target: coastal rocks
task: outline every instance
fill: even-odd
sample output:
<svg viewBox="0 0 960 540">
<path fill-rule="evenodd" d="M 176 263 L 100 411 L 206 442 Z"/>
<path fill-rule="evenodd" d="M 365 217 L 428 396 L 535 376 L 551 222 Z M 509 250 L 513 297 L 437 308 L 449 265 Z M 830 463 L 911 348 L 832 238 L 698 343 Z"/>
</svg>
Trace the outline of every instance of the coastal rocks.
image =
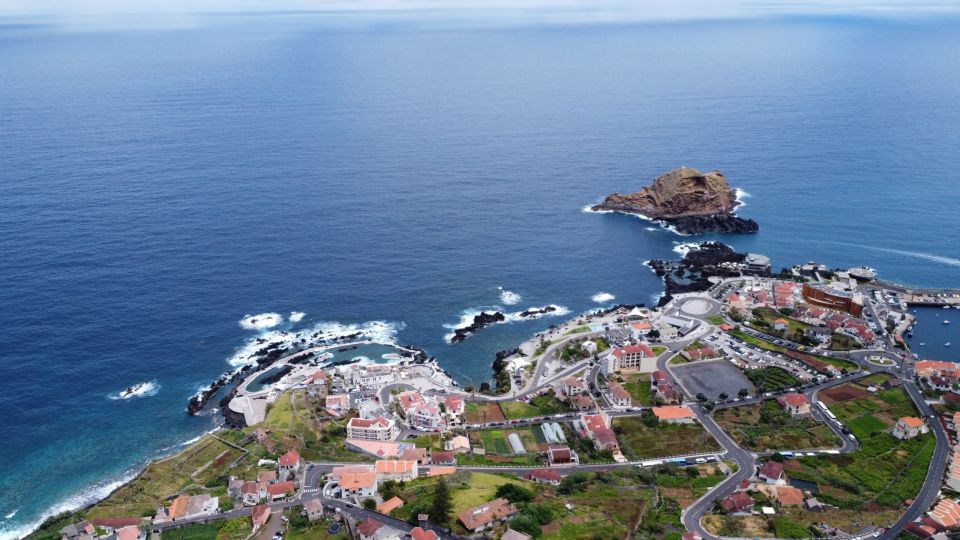
<svg viewBox="0 0 960 540">
<path fill-rule="evenodd" d="M 615 193 L 607 196 L 601 204 L 591 207 L 595 211 L 612 211 L 638 215 L 663 222 L 683 234 L 700 234 L 713 232 L 728 233 L 753 233 L 760 229 L 755 221 L 738 217 L 734 212 L 739 203 L 735 190 L 730 187 L 725 176 L 717 170 L 704 174 L 693 168 L 682 167 L 670 171 L 656 178 L 652 185 L 630 194 Z"/>
<path fill-rule="evenodd" d="M 508 370 L 509 363 L 505 359 L 515 355 L 523 355 L 519 348 L 510 350 L 501 350 L 496 353 L 492 366 L 494 374 L 495 392 L 497 394 L 505 393 L 511 389 L 510 374 Z M 493 390 L 489 384 L 487 386 L 487 392 Z"/>
<path fill-rule="evenodd" d="M 537 317 L 548 313 L 552 313 L 557 311 L 559 309 L 555 306 L 550 305 L 542 308 L 530 308 L 526 310 L 519 313 L 519 317 L 526 318 Z"/>
<path fill-rule="evenodd" d="M 740 274 L 739 268 L 746 259 L 746 254 L 737 252 L 731 247 L 719 242 L 705 242 L 688 251 L 680 261 L 651 260 L 647 263 L 656 274 L 664 280 L 665 293 L 658 302 L 658 307 L 670 302 L 673 294 L 704 291 L 711 287 L 710 277 L 733 277 Z"/>
<path fill-rule="evenodd" d="M 453 335 L 450 339 L 450 343 L 457 343 L 464 340 L 475 332 L 489 325 L 506 321 L 506 316 L 501 312 L 498 311 L 494 312 L 482 312 L 474 317 L 472 323 L 466 326 L 456 328 Z"/>
<path fill-rule="evenodd" d="M 745 219 L 732 214 L 716 214 L 705 216 L 690 216 L 668 221 L 677 232 L 682 234 L 693 235 L 712 233 L 747 234 L 756 232 L 760 229 L 758 223 L 752 219 Z"/>
</svg>

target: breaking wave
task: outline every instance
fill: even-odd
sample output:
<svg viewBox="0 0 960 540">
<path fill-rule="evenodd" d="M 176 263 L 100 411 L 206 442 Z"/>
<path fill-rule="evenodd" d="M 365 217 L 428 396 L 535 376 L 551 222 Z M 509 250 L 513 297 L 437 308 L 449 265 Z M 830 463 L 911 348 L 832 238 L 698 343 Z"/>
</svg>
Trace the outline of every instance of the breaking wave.
<svg viewBox="0 0 960 540">
<path fill-rule="evenodd" d="M 123 390 L 108 395 L 108 398 L 112 400 L 122 400 L 140 397 L 148 397 L 156 395 L 158 393 L 160 386 L 156 381 L 149 381 L 135 384 Z"/>
<path fill-rule="evenodd" d="M 460 319 L 456 324 L 444 324 L 443 327 L 450 330 L 456 330 L 466 328 L 472 325 L 475 317 L 483 313 L 494 314 L 498 312 L 504 314 L 504 320 L 491 324 L 502 324 L 520 321 L 538 319 L 547 316 L 555 317 L 567 315 L 571 312 L 567 307 L 554 304 L 539 307 L 534 306 L 521 311 L 509 312 L 505 311 L 501 306 L 483 306 L 462 311 Z M 523 312 L 528 312 L 534 310 L 541 310 L 549 307 L 554 309 L 552 311 L 541 313 L 530 314 L 523 316 Z M 454 331 L 444 335 L 444 340 L 450 342 L 455 335 Z"/>
<path fill-rule="evenodd" d="M 301 321 L 305 316 L 305 312 L 293 311 L 289 315 L 288 320 L 292 323 L 297 323 Z"/>
<path fill-rule="evenodd" d="M 502 287 L 497 287 L 500 291 L 500 300 L 503 304 L 508 305 L 514 305 L 518 303 L 522 299 L 521 295 L 511 291 L 506 290 Z"/>
<path fill-rule="evenodd" d="M 701 244 L 695 242 L 687 243 L 683 243 L 675 242 L 672 251 L 681 255 L 684 256 L 691 251 L 698 250 L 701 248 Z"/>
<path fill-rule="evenodd" d="M 277 313 L 270 312 L 254 315 L 245 315 L 239 322 L 240 326 L 247 330 L 266 330 L 280 325 L 283 321 L 283 317 Z"/>
<path fill-rule="evenodd" d="M 617 298 L 613 294 L 605 292 L 599 292 L 592 296 L 591 300 L 596 303 L 601 304 L 609 303 Z"/>
<path fill-rule="evenodd" d="M 753 196 L 741 188 L 735 188 L 735 200 L 739 203 L 737 206 L 738 209 L 747 205 L 744 199 Z"/>
<path fill-rule="evenodd" d="M 268 348 L 276 349 L 281 348 L 291 349 L 295 346 L 300 349 L 334 344 L 345 341 L 368 341 L 390 345 L 395 345 L 398 332 L 404 328 L 403 323 L 380 321 L 370 321 L 357 324 L 348 324 L 337 322 L 322 322 L 300 331 L 278 330 L 269 331 L 250 339 L 227 360 L 231 366 L 240 367 L 255 363 L 262 350 Z"/>
</svg>

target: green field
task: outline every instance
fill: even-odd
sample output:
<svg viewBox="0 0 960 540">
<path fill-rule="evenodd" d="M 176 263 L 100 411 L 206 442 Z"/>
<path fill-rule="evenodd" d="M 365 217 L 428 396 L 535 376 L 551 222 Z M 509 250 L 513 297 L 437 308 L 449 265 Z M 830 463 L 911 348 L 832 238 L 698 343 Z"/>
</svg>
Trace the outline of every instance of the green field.
<svg viewBox="0 0 960 540">
<path fill-rule="evenodd" d="M 760 393 L 779 391 L 796 386 L 800 381 L 787 371 L 778 367 L 762 367 L 764 368 L 744 370 L 744 373 L 757 389 Z"/>
<path fill-rule="evenodd" d="M 718 315 L 713 315 L 709 317 L 708 316 L 707 321 L 714 325 L 719 326 L 725 324 L 726 322 L 722 316 Z"/>
<path fill-rule="evenodd" d="M 547 393 L 532 398 L 529 402 L 519 401 L 500 402 L 500 406 L 505 416 L 509 420 L 552 415 L 570 411 L 569 406 L 551 393 Z"/>
<path fill-rule="evenodd" d="M 565 335 L 569 335 L 581 333 L 586 333 L 590 331 L 590 328 L 587 326 L 581 326 L 574 328 L 566 332 Z"/>
<path fill-rule="evenodd" d="M 630 394 L 635 405 L 644 406 L 652 406 L 652 393 L 649 379 L 650 375 L 646 373 L 628 373 L 622 375 L 623 385 L 624 389 Z"/>
<path fill-rule="evenodd" d="M 520 438 L 526 451 L 535 455 L 538 451 L 537 440 L 531 428 L 527 427 L 512 429 L 508 428 L 500 429 L 491 429 L 472 431 L 470 433 L 471 441 L 480 441 L 488 454 L 493 454 L 509 456 L 514 454 L 513 449 L 506 438 L 512 433 L 516 433 Z"/>
<path fill-rule="evenodd" d="M 782 347 L 761 339 L 756 338 L 738 330 L 732 330 L 727 333 L 739 340 L 757 347 L 764 350 L 783 353 L 786 349 Z"/>
<path fill-rule="evenodd" d="M 719 410 L 715 413 L 714 417 L 718 424 L 740 445 L 755 451 L 797 450 L 819 448 L 835 448 L 840 446 L 842 442 L 829 428 L 807 416 L 793 417 L 788 413 L 774 400 L 767 400 L 760 404 L 750 405 Z"/>
<path fill-rule="evenodd" d="M 187 525 L 187 526 L 162 532 L 161 540 L 243 540 L 251 533 L 252 525 L 248 517 L 221 520 L 208 523 Z"/>
<path fill-rule="evenodd" d="M 638 416 L 613 418 L 613 429 L 617 434 L 621 450 L 628 459 L 634 460 L 717 451 L 720 447 L 716 440 L 698 423 L 683 425 L 658 424 L 652 427 L 646 425 L 643 418 Z"/>
</svg>

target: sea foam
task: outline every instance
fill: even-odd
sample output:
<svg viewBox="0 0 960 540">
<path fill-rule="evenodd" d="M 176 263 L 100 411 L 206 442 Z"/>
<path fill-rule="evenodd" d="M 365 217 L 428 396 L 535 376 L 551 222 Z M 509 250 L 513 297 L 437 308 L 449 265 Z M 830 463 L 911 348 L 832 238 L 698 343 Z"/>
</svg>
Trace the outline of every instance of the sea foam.
<svg viewBox="0 0 960 540">
<path fill-rule="evenodd" d="M 159 392 L 160 386 L 156 381 L 149 381 L 138 383 L 120 391 L 114 393 L 108 394 L 108 398 L 112 400 L 123 400 L 140 397 L 148 397 L 156 395 Z M 134 388 L 133 391 L 125 395 L 124 394 L 129 388 Z"/>
<path fill-rule="evenodd" d="M 288 320 L 292 323 L 297 323 L 301 321 L 305 316 L 305 312 L 293 311 L 289 315 Z"/>
<path fill-rule="evenodd" d="M 497 287 L 500 291 L 500 300 L 503 304 L 508 305 L 514 305 L 520 302 L 522 296 L 512 291 L 506 290 L 502 287 Z"/>
<path fill-rule="evenodd" d="M 566 315 L 570 313 L 569 307 L 553 304 L 546 306 L 534 306 L 521 311 L 508 312 L 500 306 L 483 306 L 474 308 L 470 308 L 461 312 L 460 320 L 456 323 L 443 325 L 445 329 L 456 330 L 466 328 L 473 324 L 474 318 L 482 313 L 492 314 L 499 312 L 504 314 L 504 320 L 493 324 L 501 324 L 526 320 L 538 319 L 545 316 L 549 316 L 553 317 Z M 525 311 L 544 309 L 546 307 L 551 307 L 555 309 L 549 312 L 534 314 L 525 317 L 521 315 Z M 449 332 L 444 335 L 444 341 L 451 342 L 456 332 Z"/>
<path fill-rule="evenodd" d="M 701 244 L 696 242 L 684 243 L 674 242 L 674 246 L 672 250 L 682 256 L 684 256 L 691 251 L 698 250 L 701 248 Z"/>
<path fill-rule="evenodd" d="M 284 320 L 281 314 L 269 312 L 255 315 L 246 315 L 239 321 L 239 325 L 246 330 L 266 330 L 280 325 Z"/>
<path fill-rule="evenodd" d="M 395 346 L 397 333 L 404 327 L 403 323 L 380 321 L 369 321 L 364 323 L 350 324 L 335 322 L 321 322 L 309 328 L 297 331 L 281 330 L 270 330 L 250 339 L 235 351 L 228 360 L 229 364 L 238 368 L 255 363 L 258 356 L 258 352 L 267 347 L 275 346 L 290 349 L 295 345 L 300 349 L 333 344 L 345 337 L 357 334 L 356 340 L 368 341 Z"/>
<path fill-rule="evenodd" d="M 594 303 L 603 304 L 608 303 L 612 301 L 616 298 L 613 294 L 605 292 L 599 292 L 590 298 Z"/>
</svg>

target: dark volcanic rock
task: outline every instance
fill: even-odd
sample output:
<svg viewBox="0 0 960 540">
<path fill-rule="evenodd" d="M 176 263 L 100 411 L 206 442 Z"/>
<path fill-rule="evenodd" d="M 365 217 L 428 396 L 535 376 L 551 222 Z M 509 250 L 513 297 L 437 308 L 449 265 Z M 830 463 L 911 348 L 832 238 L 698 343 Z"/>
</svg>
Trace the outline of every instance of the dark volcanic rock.
<svg viewBox="0 0 960 540">
<path fill-rule="evenodd" d="M 522 317 L 526 318 L 540 315 L 553 312 L 558 309 L 554 306 L 550 305 L 542 308 L 530 308 L 518 314 Z"/>
<path fill-rule="evenodd" d="M 706 242 L 701 244 L 698 249 L 692 249 L 679 261 L 650 260 L 648 264 L 664 281 L 665 293 L 658 302 L 658 306 L 662 306 L 669 302 L 674 294 L 707 290 L 711 285 L 709 277 L 733 277 L 739 275 L 739 271 L 733 269 L 723 263 L 743 263 L 747 254 L 737 252 L 727 245 L 717 242 Z"/>
<path fill-rule="evenodd" d="M 451 343 L 456 343 L 464 340 L 476 331 L 488 326 L 505 320 L 505 315 L 500 312 L 482 312 L 474 317 L 473 322 L 469 325 L 455 330 L 454 335 L 451 339 Z"/>
<path fill-rule="evenodd" d="M 693 235 L 711 233 L 725 233 L 744 234 L 755 233 L 760 229 L 756 221 L 739 217 L 733 214 L 714 214 L 705 216 L 693 216 L 681 218 L 674 220 L 663 220 L 675 228 L 679 233 Z"/>
</svg>

